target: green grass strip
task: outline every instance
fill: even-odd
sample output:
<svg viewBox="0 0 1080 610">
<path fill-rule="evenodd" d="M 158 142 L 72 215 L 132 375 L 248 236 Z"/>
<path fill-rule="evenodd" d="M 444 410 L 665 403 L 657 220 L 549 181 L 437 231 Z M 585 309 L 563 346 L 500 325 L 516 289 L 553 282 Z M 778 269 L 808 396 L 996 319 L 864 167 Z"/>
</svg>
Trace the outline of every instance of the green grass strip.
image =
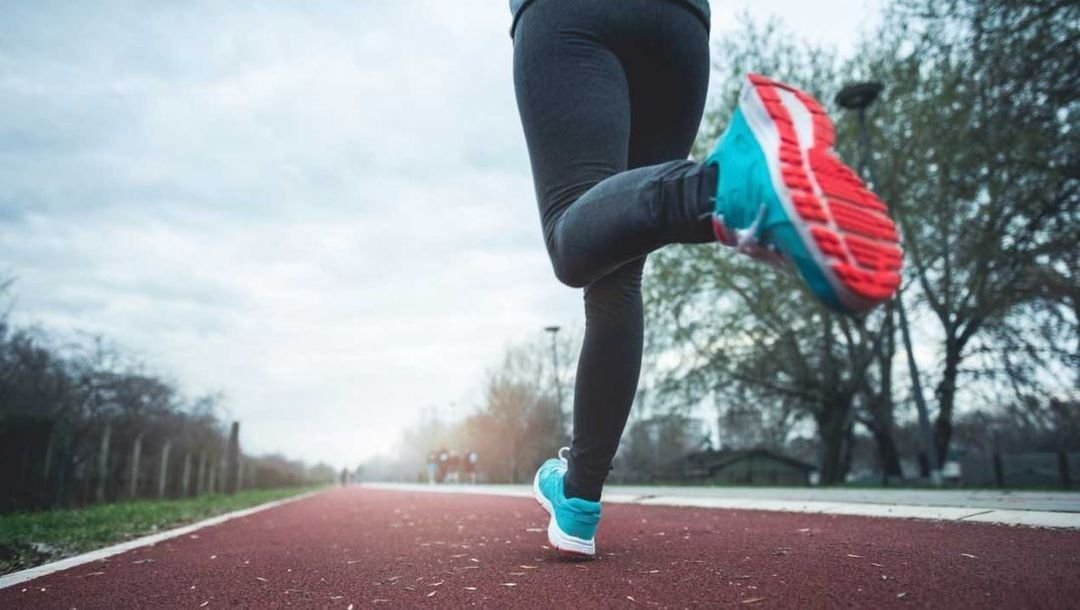
<svg viewBox="0 0 1080 610">
<path fill-rule="evenodd" d="M 232 496 L 218 494 L 180 500 L 141 500 L 92 506 L 84 508 L 0 515 L 0 574 L 5 574 L 194 522 L 221 514 L 312 491 L 318 487 L 242 491 Z"/>
</svg>

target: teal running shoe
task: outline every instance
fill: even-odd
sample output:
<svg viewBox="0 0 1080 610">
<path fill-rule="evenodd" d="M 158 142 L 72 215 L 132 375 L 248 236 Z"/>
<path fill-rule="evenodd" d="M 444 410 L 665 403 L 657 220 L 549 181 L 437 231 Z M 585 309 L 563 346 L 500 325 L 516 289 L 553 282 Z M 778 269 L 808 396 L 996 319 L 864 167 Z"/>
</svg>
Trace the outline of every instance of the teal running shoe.
<svg viewBox="0 0 1080 610">
<path fill-rule="evenodd" d="M 887 207 L 833 151 L 834 129 L 821 104 L 803 91 L 752 73 L 747 79 L 731 122 L 706 161 L 720 166 L 713 222 L 717 240 L 753 257 L 793 266 L 812 291 L 828 308 L 844 313 L 862 313 L 892 298 L 899 286 L 902 257 L 897 230 Z"/>
<path fill-rule="evenodd" d="M 549 544 L 561 555 L 568 558 L 592 558 L 595 554 L 595 534 L 601 515 L 601 503 L 577 498 L 568 498 L 564 495 L 563 481 L 567 468 L 567 460 L 564 456 L 564 452 L 568 452 L 570 448 L 564 447 L 559 450 L 559 459 L 549 459 L 542 464 L 534 477 L 533 488 L 534 497 L 550 516 L 547 532 Z"/>
</svg>

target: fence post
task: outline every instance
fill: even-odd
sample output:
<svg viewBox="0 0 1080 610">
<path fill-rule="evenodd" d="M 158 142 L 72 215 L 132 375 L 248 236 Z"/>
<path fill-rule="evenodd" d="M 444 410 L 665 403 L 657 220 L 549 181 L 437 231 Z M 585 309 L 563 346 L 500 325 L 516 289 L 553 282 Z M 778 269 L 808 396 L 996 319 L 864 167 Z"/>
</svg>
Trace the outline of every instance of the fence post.
<svg viewBox="0 0 1080 610">
<path fill-rule="evenodd" d="M 65 438 L 62 442 L 60 451 L 60 455 L 57 459 L 57 467 L 58 471 L 56 476 L 55 493 L 53 497 L 52 508 L 58 508 L 67 504 L 67 484 L 68 472 L 71 466 L 70 449 L 70 441 Z"/>
<path fill-rule="evenodd" d="M 189 489 L 191 469 L 191 453 L 186 451 L 184 460 L 181 481 L 181 497 L 185 498 L 189 496 Z"/>
<path fill-rule="evenodd" d="M 134 441 L 132 452 L 130 477 L 128 494 L 129 498 L 135 498 L 138 490 L 139 468 L 142 440 L 142 434 L 139 434 Z"/>
<path fill-rule="evenodd" d="M 208 478 L 207 491 L 210 495 L 215 493 L 216 478 L 216 474 L 218 469 L 216 465 L 211 462 L 208 468 Z"/>
<path fill-rule="evenodd" d="M 199 455 L 199 465 L 198 469 L 196 490 L 195 495 L 198 496 L 206 492 L 205 482 L 206 484 L 206 455 L 205 451 L 201 451 Z"/>
<path fill-rule="evenodd" d="M 1002 457 L 999 452 L 995 451 L 993 455 L 993 467 L 996 486 L 1000 488 L 1005 487 L 1005 481 Z"/>
<path fill-rule="evenodd" d="M 238 455 L 237 474 L 237 491 L 240 491 L 245 488 L 245 474 L 246 462 L 242 456 L 243 455 Z"/>
<path fill-rule="evenodd" d="M 239 443 L 238 439 L 239 431 L 239 422 L 233 421 L 231 429 L 226 457 L 225 480 L 225 490 L 227 494 L 232 495 L 236 492 L 239 486 Z"/>
<path fill-rule="evenodd" d="M 53 460 L 53 454 L 55 450 L 56 425 L 55 423 L 51 426 L 45 453 L 43 469 L 42 488 L 46 495 L 45 497 L 47 502 L 47 496 L 49 489 L 49 478 Z"/>
<path fill-rule="evenodd" d="M 95 496 L 96 502 L 101 503 L 105 501 L 106 493 L 106 484 L 108 476 L 108 456 L 111 433 L 111 424 L 106 424 L 102 437 L 98 458 L 98 478 Z"/>
<path fill-rule="evenodd" d="M 1066 450 L 1058 450 L 1058 461 L 1059 471 L 1061 478 L 1061 482 L 1064 489 L 1070 489 L 1072 485 L 1071 474 L 1069 468 L 1068 456 Z"/>
<path fill-rule="evenodd" d="M 158 498 L 164 498 L 166 492 L 167 484 L 168 464 L 171 447 L 171 440 L 166 440 L 162 448 L 158 481 Z"/>
</svg>

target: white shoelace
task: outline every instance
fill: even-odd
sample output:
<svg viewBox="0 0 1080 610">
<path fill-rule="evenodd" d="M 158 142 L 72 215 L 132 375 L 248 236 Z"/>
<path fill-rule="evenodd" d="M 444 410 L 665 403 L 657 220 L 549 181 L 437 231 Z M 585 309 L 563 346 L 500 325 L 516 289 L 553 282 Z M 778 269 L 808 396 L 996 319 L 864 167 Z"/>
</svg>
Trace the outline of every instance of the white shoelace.
<svg viewBox="0 0 1080 610">
<path fill-rule="evenodd" d="M 570 449 L 569 447 L 563 447 L 558 450 L 558 458 L 564 465 L 568 465 L 568 458 L 564 455 L 564 451 L 568 456 Z"/>
</svg>

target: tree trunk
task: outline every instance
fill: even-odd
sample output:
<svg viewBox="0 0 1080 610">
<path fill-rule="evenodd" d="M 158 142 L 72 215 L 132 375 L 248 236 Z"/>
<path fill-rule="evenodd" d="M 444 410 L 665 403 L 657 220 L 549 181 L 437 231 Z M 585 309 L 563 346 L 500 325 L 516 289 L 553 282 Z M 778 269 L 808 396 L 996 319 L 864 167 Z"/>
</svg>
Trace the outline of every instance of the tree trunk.
<svg viewBox="0 0 1080 610">
<path fill-rule="evenodd" d="M 946 343 L 945 365 L 942 379 L 937 388 L 937 394 L 939 405 L 938 417 L 935 422 L 935 447 L 938 465 L 943 465 L 947 459 L 953 426 L 953 412 L 960 357 L 960 348 L 954 339 L 949 339 Z"/>
<path fill-rule="evenodd" d="M 899 478 L 903 475 L 898 452 L 892 432 L 891 428 L 887 430 L 882 430 L 875 426 L 871 429 L 877 447 L 881 468 L 885 477 L 894 477 Z"/>
<path fill-rule="evenodd" d="M 849 423 L 846 427 L 844 438 L 843 451 L 841 465 L 838 475 L 838 483 L 846 481 L 846 476 L 850 471 L 853 460 L 855 443 L 854 426 Z"/>
<path fill-rule="evenodd" d="M 820 465 L 820 485 L 832 485 L 843 481 L 844 475 L 845 447 L 848 429 L 847 422 L 847 410 L 838 405 L 834 404 L 818 416 L 817 420 L 822 447 L 822 455 Z"/>
</svg>

